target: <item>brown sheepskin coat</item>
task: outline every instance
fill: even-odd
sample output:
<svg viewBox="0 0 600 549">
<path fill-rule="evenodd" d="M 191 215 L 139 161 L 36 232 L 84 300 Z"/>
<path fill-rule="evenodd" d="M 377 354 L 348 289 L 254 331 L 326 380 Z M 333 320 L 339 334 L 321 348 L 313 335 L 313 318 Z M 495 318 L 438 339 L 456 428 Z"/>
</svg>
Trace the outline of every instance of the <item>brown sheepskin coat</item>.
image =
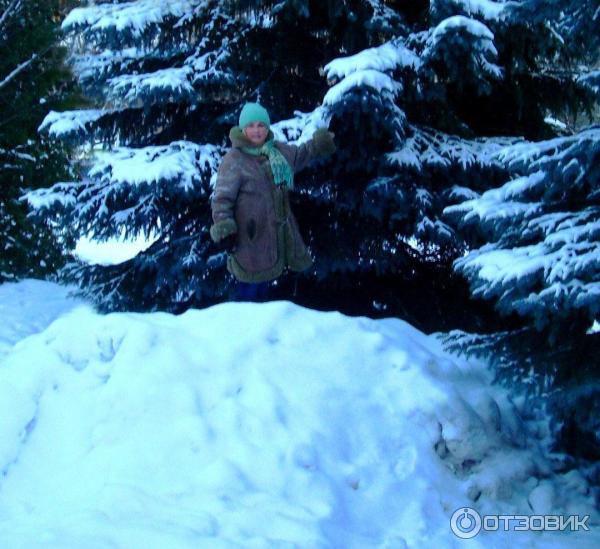
<svg viewBox="0 0 600 549">
<path fill-rule="evenodd" d="M 218 171 L 215 188 L 211 200 L 213 224 L 209 232 L 215 243 L 231 234 L 237 234 L 236 245 L 227 258 L 227 269 L 239 280 L 245 282 L 258 282 L 272 280 L 280 276 L 286 267 L 293 271 L 302 271 L 312 266 L 313 261 L 301 236 L 296 219 L 290 208 L 288 189 L 283 186 L 275 185 L 267 156 L 253 156 L 242 151 L 240 147 L 253 146 L 237 125 L 229 131 L 232 147 L 223 158 Z M 324 129 L 318 129 L 310 141 L 297 146 L 275 141 L 275 145 L 282 153 L 296 174 L 316 158 L 326 156 L 334 152 L 333 134 Z M 267 139 L 274 138 L 270 129 Z"/>
</svg>

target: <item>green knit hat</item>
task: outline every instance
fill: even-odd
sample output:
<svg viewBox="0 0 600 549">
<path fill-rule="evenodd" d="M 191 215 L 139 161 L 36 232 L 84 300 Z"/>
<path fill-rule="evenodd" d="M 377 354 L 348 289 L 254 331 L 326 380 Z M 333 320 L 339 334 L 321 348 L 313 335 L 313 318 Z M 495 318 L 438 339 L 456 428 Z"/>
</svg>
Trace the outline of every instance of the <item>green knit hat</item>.
<svg viewBox="0 0 600 549">
<path fill-rule="evenodd" d="M 258 103 L 246 103 L 242 109 L 239 118 L 239 127 L 243 130 L 248 125 L 253 122 L 262 122 L 269 130 L 270 124 L 270 119 L 267 110 Z"/>
</svg>

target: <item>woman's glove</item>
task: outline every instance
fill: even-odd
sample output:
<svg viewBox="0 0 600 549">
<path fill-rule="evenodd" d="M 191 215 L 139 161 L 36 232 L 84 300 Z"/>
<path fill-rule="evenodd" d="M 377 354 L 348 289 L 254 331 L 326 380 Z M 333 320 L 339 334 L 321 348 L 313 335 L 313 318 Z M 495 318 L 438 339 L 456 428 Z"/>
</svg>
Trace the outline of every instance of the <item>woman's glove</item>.
<svg viewBox="0 0 600 549">
<path fill-rule="evenodd" d="M 313 140 L 317 154 L 320 156 L 328 156 L 334 153 L 336 149 L 336 147 L 333 139 L 335 135 L 334 133 L 329 131 L 325 128 L 318 128 L 313 135 Z"/>
<path fill-rule="evenodd" d="M 220 252 L 225 252 L 232 253 L 235 249 L 237 242 L 237 233 L 232 233 L 215 243 L 216 248 Z"/>
</svg>

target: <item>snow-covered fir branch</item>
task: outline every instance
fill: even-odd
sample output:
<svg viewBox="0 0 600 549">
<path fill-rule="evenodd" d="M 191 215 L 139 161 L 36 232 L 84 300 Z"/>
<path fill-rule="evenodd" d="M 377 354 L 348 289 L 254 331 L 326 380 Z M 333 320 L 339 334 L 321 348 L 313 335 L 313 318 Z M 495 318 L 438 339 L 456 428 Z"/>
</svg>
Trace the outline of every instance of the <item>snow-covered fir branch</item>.
<svg viewBox="0 0 600 549">
<path fill-rule="evenodd" d="M 431 9 L 434 14 L 448 11 L 459 11 L 463 14 L 469 16 L 478 16 L 487 21 L 494 21 L 501 20 L 509 16 L 509 8 L 514 5 L 518 5 L 518 2 L 503 0 L 498 1 L 488 0 L 433 0 L 431 3 Z"/>
<path fill-rule="evenodd" d="M 443 19 L 432 31 L 426 42 L 425 49 L 422 55 L 427 64 L 439 62 L 443 63 L 448 51 L 453 52 L 455 56 L 462 57 L 463 70 L 467 70 L 470 75 L 483 83 L 486 78 L 499 79 L 503 74 L 502 68 L 494 63 L 497 57 L 498 52 L 494 44 L 494 35 L 490 29 L 480 21 L 461 15 L 457 15 Z"/>
<path fill-rule="evenodd" d="M 110 35 L 114 39 L 129 40 L 143 37 L 170 18 L 178 18 L 183 17 L 192 12 L 198 6 L 207 4 L 206 0 L 134 0 L 134 1 L 116 4 L 107 3 L 76 8 L 71 11 L 62 23 L 63 30 L 69 32 L 81 32 L 88 34 Z"/>
<path fill-rule="evenodd" d="M 391 71 L 398 68 L 418 68 L 421 62 L 418 56 L 400 41 L 390 41 L 378 47 L 370 48 L 350 56 L 337 58 L 325 65 L 324 69 L 329 80 L 345 78 L 351 74 L 357 72 L 372 69 L 382 72 Z"/>
<path fill-rule="evenodd" d="M 71 111 L 50 111 L 46 116 L 39 127 L 37 131 L 47 133 L 52 137 L 64 139 L 85 136 L 91 131 L 92 123 L 96 122 L 104 116 L 112 112 L 101 109 L 82 109 Z"/>
<path fill-rule="evenodd" d="M 475 296 L 497 299 L 499 309 L 533 316 L 540 327 L 546 324 L 555 316 L 567 316 L 577 309 L 589 316 L 590 324 L 600 311 L 600 207 L 598 203 L 600 184 L 597 168 L 600 158 L 600 128 L 589 128 L 575 135 L 533 143 L 519 143 L 501 150 L 495 155 L 499 161 L 506 163 L 509 171 L 518 175 L 499 188 L 486 191 L 480 196 L 446 208 L 443 213 L 463 225 L 474 224 L 491 242 L 456 260 L 454 267 L 469 279 Z"/>
<path fill-rule="evenodd" d="M 99 238 L 106 237 L 121 229 L 125 229 L 128 235 L 140 230 L 150 233 L 157 228 L 161 214 L 168 203 L 183 195 L 206 199 L 206 188 L 222 154 L 218 147 L 211 145 L 203 145 L 182 141 L 176 141 L 167 146 L 152 146 L 134 149 L 123 147 L 98 155 L 98 159 L 82 181 L 70 183 L 57 183 L 52 188 L 29 191 L 23 197 L 37 212 L 48 208 L 61 209 L 72 208 L 74 216 L 90 234 Z"/>
<path fill-rule="evenodd" d="M 408 137 L 401 142 L 398 149 L 385 155 L 385 161 L 391 165 L 401 168 L 411 167 L 418 171 L 427 166 L 449 167 L 456 164 L 465 170 L 473 166 L 498 167 L 503 165 L 502 160 L 497 156 L 500 152 L 522 140 L 518 138 L 502 137 L 467 139 L 454 135 L 449 135 L 431 128 L 418 127 L 411 125 L 408 129 Z"/>
<path fill-rule="evenodd" d="M 130 74 L 120 75 L 107 80 L 107 92 L 106 96 L 109 101 L 118 101 L 118 105 L 133 106 L 141 106 L 156 103 L 174 103 L 185 102 L 192 103 L 196 97 L 195 91 L 190 81 L 192 71 L 187 67 L 180 68 L 168 68 L 145 74 Z"/>
<path fill-rule="evenodd" d="M 582 73 L 577 76 L 577 81 L 587 87 L 595 94 L 596 98 L 600 101 L 600 70 L 590 70 L 592 71 Z"/>
<path fill-rule="evenodd" d="M 204 145 L 183 141 L 176 141 L 166 146 L 151 146 L 139 148 L 120 147 L 110 152 L 102 154 L 98 161 L 88 173 L 89 177 L 109 187 L 149 185 L 161 185 L 167 194 L 189 193 L 193 191 L 199 183 L 201 174 L 215 172 L 221 155 L 220 149 L 213 145 Z"/>
</svg>

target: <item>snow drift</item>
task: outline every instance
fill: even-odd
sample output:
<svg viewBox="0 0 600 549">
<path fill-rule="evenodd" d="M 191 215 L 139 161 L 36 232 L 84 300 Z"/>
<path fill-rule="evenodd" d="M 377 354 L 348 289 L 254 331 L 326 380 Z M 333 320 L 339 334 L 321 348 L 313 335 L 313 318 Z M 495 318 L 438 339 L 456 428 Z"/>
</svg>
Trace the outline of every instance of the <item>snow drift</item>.
<svg viewBox="0 0 600 549">
<path fill-rule="evenodd" d="M 28 282 L 0 286 L 0 302 L 5 303 L 25 287 L 20 306 L 4 307 L 4 342 L 10 325 L 30 326 L 31 335 L 18 334 L 0 357 L 0 547 L 12 548 L 172 548 L 269 547 L 298 548 L 521 547 L 599 546 L 596 532 L 482 532 L 468 542 L 452 535 L 449 518 L 456 509 L 469 505 L 483 514 L 592 514 L 591 526 L 597 519 L 587 484 L 577 472 L 557 476 L 536 437 L 522 420 L 523 413 L 500 388 L 489 385 L 491 374 L 480 362 L 467 362 L 444 353 L 437 341 L 398 319 L 373 320 L 313 311 L 282 301 L 262 304 L 228 303 L 179 315 L 123 313 L 99 315 L 89 305 L 67 300 L 53 284 Z M 43 311 L 42 288 L 55 303 L 55 319 L 43 328 L 33 307 L 24 303 L 28 294 Z"/>
</svg>

